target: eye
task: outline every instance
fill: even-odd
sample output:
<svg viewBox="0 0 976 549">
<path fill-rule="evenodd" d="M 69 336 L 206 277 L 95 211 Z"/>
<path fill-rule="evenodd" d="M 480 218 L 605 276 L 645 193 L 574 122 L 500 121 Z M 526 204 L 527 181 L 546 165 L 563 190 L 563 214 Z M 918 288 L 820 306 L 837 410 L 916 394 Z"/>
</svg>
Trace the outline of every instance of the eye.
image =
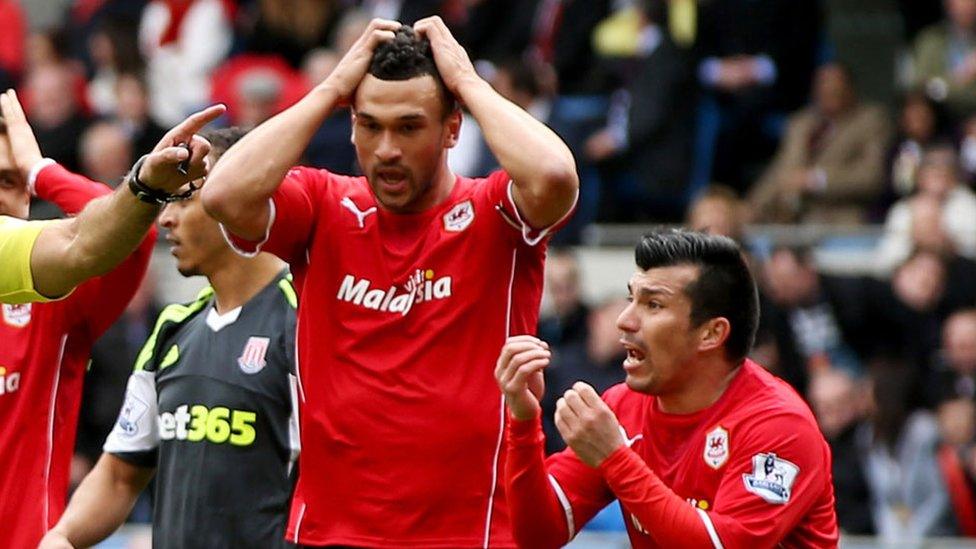
<svg viewBox="0 0 976 549">
<path fill-rule="evenodd" d="M 420 128 L 419 127 L 413 124 L 406 124 L 402 126 L 401 125 L 400 131 L 405 134 L 409 134 L 414 132 L 418 130 Z"/>
<path fill-rule="evenodd" d="M 660 309 L 664 308 L 662 303 L 659 302 L 655 300 L 652 300 L 647 303 L 647 307 L 651 309 Z"/>
</svg>

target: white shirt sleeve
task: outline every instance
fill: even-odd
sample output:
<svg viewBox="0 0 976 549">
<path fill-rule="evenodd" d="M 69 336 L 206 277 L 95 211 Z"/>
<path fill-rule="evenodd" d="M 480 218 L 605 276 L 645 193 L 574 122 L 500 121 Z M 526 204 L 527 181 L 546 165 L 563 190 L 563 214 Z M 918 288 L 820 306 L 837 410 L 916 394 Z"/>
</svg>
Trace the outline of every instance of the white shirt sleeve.
<svg viewBox="0 0 976 549">
<path fill-rule="evenodd" d="M 124 401 L 117 420 L 103 447 L 103 452 L 116 454 L 153 451 L 159 446 L 159 437 L 157 424 L 158 406 L 154 372 L 136 370 L 129 378 Z"/>
</svg>

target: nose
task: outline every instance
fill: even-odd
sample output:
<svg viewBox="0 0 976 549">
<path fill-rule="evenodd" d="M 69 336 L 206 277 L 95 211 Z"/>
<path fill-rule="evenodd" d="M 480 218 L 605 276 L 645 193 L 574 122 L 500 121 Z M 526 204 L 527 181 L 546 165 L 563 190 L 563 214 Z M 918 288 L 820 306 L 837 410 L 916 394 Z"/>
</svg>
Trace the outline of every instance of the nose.
<svg viewBox="0 0 976 549">
<path fill-rule="evenodd" d="M 634 313 L 635 302 L 630 302 L 619 315 L 616 322 L 617 328 L 624 332 L 633 333 L 638 330 L 636 315 Z"/>
<path fill-rule="evenodd" d="M 401 155 L 401 151 L 392 132 L 386 131 L 381 136 L 375 152 L 377 159 L 384 163 L 389 163 L 398 159 Z"/>
<path fill-rule="evenodd" d="M 172 230 L 175 227 L 176 223 L 175 207 L 173 203 L 169 203 L 164 206 L 159 217 L 159 225 L 164 228 Z"/>
</svg>

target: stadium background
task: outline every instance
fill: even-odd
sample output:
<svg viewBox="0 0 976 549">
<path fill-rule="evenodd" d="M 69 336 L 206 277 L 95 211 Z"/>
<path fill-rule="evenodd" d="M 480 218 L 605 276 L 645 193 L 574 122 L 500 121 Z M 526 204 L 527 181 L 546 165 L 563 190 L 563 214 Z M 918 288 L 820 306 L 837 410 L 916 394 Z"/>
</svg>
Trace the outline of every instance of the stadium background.
<svg viewBox="0 0 976 549">
<path fill-rule="evenodd" d="M 731 235 L 747 246 L 762 284 L 764 320 L 755 356 L 807 395 L 835 452 L 835 482 L 840 520 L 852 548 L 928 538 L 933 546 L 964 546 L 976 526 L 976 218 L 976 0 L 190 0 L 0 0 L 0 88 L 17 88 L 44 152 L 69 168 L 115 186 L 136 157 L 149 150 L 163 130 L 199 106 L 220 100 L 230 107 L 222 124 L 252 126 L 281 110 L 326 76 L 372 15 L 410 21 L 436 12 L 442 15 L 469 51 L 480 73 L 505 95 L 557 130 L 575 151 L 581 177 L 581 199 L 575 221 L 554 240 L 540 332 L 558 351 L 548 393 L 579 377 L 604 387 L 621 379 L 614 321 L 632 264 L 631 246 L 650 223 L 683 223 Z M 125 314 L 97 345 L 86 386 L 73 477 L 76 483 L 89 470 L 116 415 L 131 364 L 162 303 L 190 298 L 204 281 L 181 278 L 161 239 L 146 283 Z M 305 153 L 305 163 L 345 173 L 356 172 L 347 112 L 330 117 Z M 485 174 L 495 164 L 468 116 L 450 164 L 463 175 Z M 142 498 L 128 528 L 105 547 L 145 546 L 150 499 Z M 959 155 L 959 169 L 919 176 L 924 151 L 948 145 Z M 579 544 L 627 544 L 618 520 L 611 514 Z M 59 216 L 51 204 L 36 202 L 32 217 Z M 934 537 L 956 537 L 938 545 Z"/>
</svg>

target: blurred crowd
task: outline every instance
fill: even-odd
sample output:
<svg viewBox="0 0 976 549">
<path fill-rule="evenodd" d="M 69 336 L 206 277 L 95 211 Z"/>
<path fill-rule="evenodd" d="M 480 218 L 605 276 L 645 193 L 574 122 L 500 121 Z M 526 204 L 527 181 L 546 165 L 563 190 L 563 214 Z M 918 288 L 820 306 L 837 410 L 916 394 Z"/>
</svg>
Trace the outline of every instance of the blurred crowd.
<svg viewBox="0 0 976 549">
<path fill-rule="evenodd" d="M 229 106 L 223 124 L 253 127 L 289 105 L 326 77 L 372 16 L 410 22 L 439 13 L 469 51 L 481 75 L 505 96 L 554 128 L 573 149 L 582 180 L 577 214 L 553 244 L 578 245 L 582 229 L 593 222 L 679 222 L 742 240 L 748 224 L 882 226 L 871 277 L 820 274 L 810 248 L 780 246 L 752 258 L 761 282 L 762 323 L 754 358 L 792 383 L 810 402 L 832 447 L 840 524 L 844 531 L 901 540 L 936 535 L 976 536 L 976 116 L 976 0 L 300 0 L 0 0 L 0 89 L 17 88 L 44 154 L 98 181 L 116 185 L 136 158 L 149 150 L 167 128 L 203 105 L 220 101 Z M 581 378 L 602 390 L 622 379 L 615 321 L 621 302 L 583 303 L 579 269 L 572 251 L 556 248 L 546 269 L 549 312 L 540 323 L 540 335 L 556 348 L 555 366 L 547 372 L 550 398 Z M 86 395 L 76 461 L 80 473 L 95 459 L 118 410 L 127 372 L 158 311 L 151 280 L 96 349 Z M 337 112 L 320 128 L 302 162 L 342 173 L 358 173 L 347 112 Z M 483 175 L 497 166 L 472 117 L 465 115 L 460 142 L 450 155 L 451 167 L 462 175 Z M 60 216 L 51 204 L 37 203 L 32 217 Z M 895 21 L 879 34 L 860 21 Z M 550 429 L 550 452 L 562 440 Z"/>
</svg>

